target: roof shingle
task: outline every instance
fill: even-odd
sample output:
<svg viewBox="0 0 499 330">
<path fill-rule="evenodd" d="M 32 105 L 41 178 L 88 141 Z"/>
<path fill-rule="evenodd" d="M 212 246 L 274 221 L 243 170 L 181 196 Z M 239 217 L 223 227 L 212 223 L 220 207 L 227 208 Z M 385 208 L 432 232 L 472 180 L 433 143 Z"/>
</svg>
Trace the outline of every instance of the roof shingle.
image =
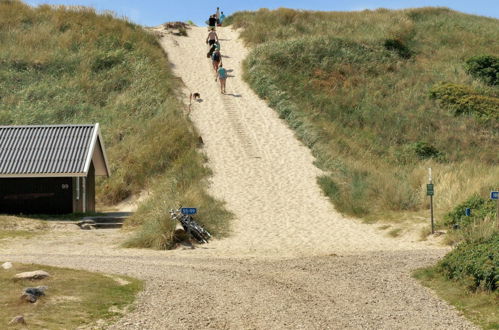
<svg viewBox="0 0 499 330">
<path fill-rule="evenodd" d="M 85 174 L 87 160 L 93 155 L 88 155 L 92 146 L 92 140 L 98 129 L 98 124 L 94 125 L 58 125 L 36 126 L 0 126 L 0 175 L 57 174 Z"/>
</svg>

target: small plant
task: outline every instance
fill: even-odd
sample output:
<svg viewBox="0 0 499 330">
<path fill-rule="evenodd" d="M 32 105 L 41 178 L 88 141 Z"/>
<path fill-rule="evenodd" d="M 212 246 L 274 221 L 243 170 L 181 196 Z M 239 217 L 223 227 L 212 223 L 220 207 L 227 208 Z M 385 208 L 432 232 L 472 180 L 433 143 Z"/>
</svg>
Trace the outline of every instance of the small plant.
<svg viewBox="0 0 499 330">
<path fill-rule="evenodd" d="M 422 159 L 426 159 L 433 158 L 439 159 L 443 157 L 443 154 L 436 148 L 432 145 L 429 144 L 425 142 L 417 142 L 413 144 L 412 143 L 411 148 L 418 158 Z"/>
<path fill-rule="evenodd" d="M 188 36 L 187 29 L 183 27 L 180 27 L 178 31 L 178 35 L 183 36 Z"/>
<path fill-rule="evenodd" d="M 474 77 L 481 80 L 487 84 L 495 86 L 499 84 L 499 57 L 495 56 L 487 55 L 481 55 L 470 58 L 466 61 L 465 68 L 467 72 Z"/>
<path fill-rule="evenodd" d="M 395 238 L 396 237 L 400 236 L 400 235 L 402 232 L 402 228 L 396 228 L 391 230 L 388 232 L 388 236 L 389 234 L 390 236 Z"/>
<path fill-rule="evenodd" d="M 384 45 L 384 46 L 387 50 L 394 51 L 401 57 L 405 59 L 409 59 L 412 55 L 412 53 L 410 50 L 401 39 L 395 38 L 393 39 L 389 39 L 385 40 Z"/>
<path fill-rule="evenodd" d="M 110 69 L 117 65 L 121 64 L 123 62 L 124 58 L 123 59 L 123 54 L 119 52 L 114 52 L 116 53 L 109 53 L 103 54 L 97 57 L 94 61 L 92 65 L 92 71 L 97 72 Z"/>
</svg>

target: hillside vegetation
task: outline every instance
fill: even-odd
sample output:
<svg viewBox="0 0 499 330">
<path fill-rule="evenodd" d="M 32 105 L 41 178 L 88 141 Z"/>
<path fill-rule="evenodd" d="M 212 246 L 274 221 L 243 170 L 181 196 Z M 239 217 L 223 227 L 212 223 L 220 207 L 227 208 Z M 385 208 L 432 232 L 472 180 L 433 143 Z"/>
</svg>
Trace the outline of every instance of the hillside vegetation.
<svg viewBox="0 0 499 330">
<path fill-rule="evenodd" d="M 313 150 L 318 166 L 328 173 L 318 180 L 325 192 L 341 212 L 362 217 L 385 218 L 387 214 L 417 214 L 428 207 L 425 192 L 428 166 L 433 169 L 438 216 L 476 193 L 486 197 L 490 189 L 499 186 L 499 91 L 496 79 L 499 75 L 499 20 L 462 14 L 445 8 L 422 8 L 396 11 L 383 10 L 354 12 L 309 12 L 284 9 L 234 13 L 227 22 L 236 28 L 242 28 L 241 37 L 253 48 L 245 64 L 245 78 L 256 92 L 287 121 L 304 143 Z"/>
<path fill-rule="evenodd" d="M 176 94 L 182 84 L 170 71 L 167 60 L 155 37 L 144 31 L 140 26 L 115 18 L 111 13 L 97 14 L 93 9 L 78 7 L 51 7 L 46 5 L 33 8 L 19 1 L 0 0 L 0 125 L 33 124 L 100 123 L 113 176 L 98 183 L 98 198 L 102 203 L 113 204 L 145 189 L 154 191 L 153 195 L 132 219 L 133 224 L 147 223 L 139 238 L 133 241 L 132 245 L 162 248 L 171 246 L 170 234 L 174 224 L 169 220 L 167 210 L 180 204 L 200 207 L 200 220 L 213 232 L 225 231 L 228 214 L 223 211 L 219 203 L 206 194 L 206 179 L 210 172 L 204 165 L 204 157 L 196 151 L 197 137 L 192 124 L 182 113 L 183 106 Z"/>
</svg>

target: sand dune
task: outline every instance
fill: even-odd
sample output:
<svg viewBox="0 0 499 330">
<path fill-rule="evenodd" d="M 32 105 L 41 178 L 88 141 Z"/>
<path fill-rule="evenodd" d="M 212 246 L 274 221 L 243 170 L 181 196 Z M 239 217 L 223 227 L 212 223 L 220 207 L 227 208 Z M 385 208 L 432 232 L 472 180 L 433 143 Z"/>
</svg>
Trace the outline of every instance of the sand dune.
<svg viewBox="0 0 499 330">
<path fill-rule="evenodd" d="M 189 92 L 200 92 L 202 101 L 193 104 L 190 115 L 203 138 L 210 165 L 214 172 L 211 189 L 211 193 L 216 197 L 227 202 L 227 208 L 236 215 L 231 238 L 209 244 L 210 248 L 220 253 L 299 255 L 311 255 L 340 252 L 418 249 L 426 246 L 385 237 L 373 227 L 344 217 L 336 211 L 315 182 L 321 171 L 313 165 L 314 159 L 309 149 L 300 143 L 285 122 L 256 95 L 242 79 L 242 62 L 248 52 L 238 37 L 238 33 L 228 28 L 218 28 L 218 34 L 220 39 L 224 66 L 230 73 L 227 83 L 227 95 L 222 95 L 216 82 L 210 60 L 206 58 L 207 47 L 204 41 L 207 35 L 206 28 L 192 27 L 188 37 L 177 37 L 167 33 L 161 43 L 167 53 L 175 74 L 182 78 Z"/>
</svg>

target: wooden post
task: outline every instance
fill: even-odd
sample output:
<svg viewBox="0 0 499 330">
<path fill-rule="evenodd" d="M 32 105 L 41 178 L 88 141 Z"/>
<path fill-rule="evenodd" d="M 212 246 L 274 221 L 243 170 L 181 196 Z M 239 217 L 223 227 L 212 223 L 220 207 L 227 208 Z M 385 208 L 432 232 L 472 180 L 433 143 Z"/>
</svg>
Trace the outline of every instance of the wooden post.
<svg viewBox="0 0 499 330">
<path fill-rule="evenodd" d="M 433 199 L 433 195 L 434 193 L 432 179 L 432 171 L 430 167 L 429 169 L 429 184 L 427 189 L 427 193 L 430 197 L 430 205 L 431 225 L 431 233 L 434 234 L 434 218 Z M 431 191 L 430 189 L 431 186 Z"/>
</svg>

